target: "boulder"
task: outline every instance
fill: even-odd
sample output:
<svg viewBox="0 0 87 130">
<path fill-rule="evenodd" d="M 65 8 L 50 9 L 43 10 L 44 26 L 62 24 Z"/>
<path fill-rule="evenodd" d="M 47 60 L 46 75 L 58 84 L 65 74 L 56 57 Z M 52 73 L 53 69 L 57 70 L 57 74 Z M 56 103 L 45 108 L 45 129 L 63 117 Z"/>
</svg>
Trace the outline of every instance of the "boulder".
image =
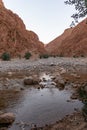
<svg viewBox="0 0 87 130">
<path fill-rule="evenodd" d="M 73 93 L 70 98 L 73 100 L 79 99 L 78 98 L 78 94 Z"/>
<path fill-rule="evenodd" d="M 39 84 L 39 79 L 36 77 L 28 77 L 24 79 L 24 85 L 35 85 Z"/>
<path fill-rule="evenodd" d="M 56 87 L 61 88 L 59 89 L 64 89 L 65 85 L 65 81 L 60 77 L 55 77 L 57 78 L 53 81 L 56 83 Z"/>
<path fill-rule="evenodd" d="M 12 113 L 3 113 L 5 114 L 0 114 L 0 124 L 12 124 L 13 123 L 15 119 L 15 115 Z"/>
<path fill-rule="evenodd" d="M 32 85 L 33 83 L 33 78 L 32 77 L 28 77 L 24 79 L 24 85 Z"/>
</svg>

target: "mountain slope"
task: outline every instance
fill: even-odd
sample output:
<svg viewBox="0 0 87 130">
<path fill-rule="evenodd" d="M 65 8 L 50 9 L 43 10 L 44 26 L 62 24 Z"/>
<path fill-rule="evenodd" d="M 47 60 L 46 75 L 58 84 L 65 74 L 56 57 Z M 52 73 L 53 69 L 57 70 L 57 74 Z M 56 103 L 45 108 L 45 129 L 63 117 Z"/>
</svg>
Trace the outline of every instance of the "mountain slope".
<svg viewBox="0 0 87 130">
<path fill-rule="evenodd" d="M 23 22 L 20 17 L 16 14 L 15 14 L 11 11 L 5 8 L 3 3 L 2 0 L 0 0 L 0 55 L 4 52 L 8 52 L 10 53 L 12 57 L 18 56 L 21 55 L 19 56 L 24 56 L 25 52 L 29 51 L 33 54 L 37 54 L 37 55 L 41 53 L 44 53 L 45 52 L 44 48 L 44 44 L 41 42 L 39 40 L 38 36 L 32 31 L 30 31 L 26 30 L 26 28 Z"/>
<path fill-rule="evenodd" d="M 46 49 L 48 52 L 50 54 L 62 56 L 87 56 L 87 28 L 86 19 L 84 20 L 75 27 L 74 28 L 70 28 L 66 30 L 65 30 L 63 34 L 52 41 L 48 44 L 46 45 Z"/>
</svg>

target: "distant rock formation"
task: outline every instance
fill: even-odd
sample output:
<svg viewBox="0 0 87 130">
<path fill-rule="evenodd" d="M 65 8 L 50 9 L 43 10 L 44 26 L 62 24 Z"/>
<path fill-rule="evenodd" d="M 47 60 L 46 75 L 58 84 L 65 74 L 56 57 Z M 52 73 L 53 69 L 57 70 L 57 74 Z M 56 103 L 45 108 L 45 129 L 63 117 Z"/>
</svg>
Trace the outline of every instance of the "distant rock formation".
<svg viewBox="0 0 87 130">
<path fill-rule="evenodd" d="M 66 29 L 63 34 L 58 37 L 46 45 L 45 47 L 48 53 L 53 55 L 64 56 L 71 57 L 71 56 L 75 57 L 76 55 L 76 57 L 81 56 L 86 56 L 87 58 L 87 26 L 86 19 L 85 19 L 76 26 L 72 28 Z"/>
<path fill-rule="evenodd" d="M 36 34 L 32 31 L 30 31 L 26 30 L 26 28 L 23 22 L 20 17 L 16 14 L 15 14 L 11 11 L 5 8 L 3 3 L 2 0 L 0 0 L 0 55 L 4 52 L 8 52 L 10 53 L 12 57 L 18 57 L 19 55 L 23 57 L 24 55 L 27 51 L 31 52 L 31 53 L 36 55 L 41 54 L 45 52 L 44 45 L 42 42 L 40 42 L 38 37 L 37 34 Z"/>
</svg>

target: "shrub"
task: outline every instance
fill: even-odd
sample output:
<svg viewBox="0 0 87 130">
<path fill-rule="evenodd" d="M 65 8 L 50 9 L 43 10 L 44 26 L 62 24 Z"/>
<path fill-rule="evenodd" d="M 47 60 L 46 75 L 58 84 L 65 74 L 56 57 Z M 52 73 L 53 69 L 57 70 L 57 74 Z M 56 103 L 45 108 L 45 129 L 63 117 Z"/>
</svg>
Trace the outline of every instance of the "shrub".
<svg viewBox="0 0 87 130">
<path fill-rule="evenodd" d="M 86 92 L 85 91 L 83 87 L 81 87 L 78 89 L 78 93 L 80 97 L 80 98 L 84 99 L 87 98 Z"/>
<path fill-rule="evenodd" d="M 3 61 L 4 60 L 7 61 L 11 59 L 10 54 L 6 52 L 4 52 L 1 57 Z"/>
<path fill-rule="evenodd" d="M 44 55 L 40 55 L 40 58 L 49 58 L 49 55 L 47 54 L 42 54 Z"/>
<path fill-rule="evenodd" d="M 73 58 L 78 58 L 78 56 L 77 55 L 73 55 Z"/>
<path fill-rule="evenodd" d="M 83 53 L 82 55 L 81 53 L 81 57 L 84 57 Z"/>
<path fill-rule="evenodd" d="M 30 59 L 31 55 L 32 56 L 30 52 L 26 52 L 24 57 L 26 58 L 24 59 Z"/>
</svg>

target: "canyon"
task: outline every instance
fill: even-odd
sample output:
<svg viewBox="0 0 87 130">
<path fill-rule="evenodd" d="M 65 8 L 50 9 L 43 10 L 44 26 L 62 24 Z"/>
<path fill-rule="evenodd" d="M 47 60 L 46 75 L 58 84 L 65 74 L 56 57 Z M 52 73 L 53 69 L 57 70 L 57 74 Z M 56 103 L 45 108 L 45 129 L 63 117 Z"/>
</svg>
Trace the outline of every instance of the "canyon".
<svg viewBox="0 0 87 130">
<path fill-rule="evenodd" d="M 1 57 L 2 53 L 7 52 L 14 58 L 15 57 L 24 57 L 24 56 L 26 52 L 30 52 L 34 57 L 38 57 L 41 55 L 46 54 L 51 56 L 68 57 L 87 57 L 87 36 L 86 38 L 87 30 L 87 19 L 86 19 L 79 23 L 74 27 L 69 28 L 64 31 L 65 32 L 47 44 L 46 45 L 42 42 L 39 39 L 38 35 L 34 32 L 30 30 L 27 30 L 25 25 L 23 21 L 18 15 L 14 13 L 10 10 L 5 7 L 3 2 L 0 0 L 0 55 Z"/>
</svg>

